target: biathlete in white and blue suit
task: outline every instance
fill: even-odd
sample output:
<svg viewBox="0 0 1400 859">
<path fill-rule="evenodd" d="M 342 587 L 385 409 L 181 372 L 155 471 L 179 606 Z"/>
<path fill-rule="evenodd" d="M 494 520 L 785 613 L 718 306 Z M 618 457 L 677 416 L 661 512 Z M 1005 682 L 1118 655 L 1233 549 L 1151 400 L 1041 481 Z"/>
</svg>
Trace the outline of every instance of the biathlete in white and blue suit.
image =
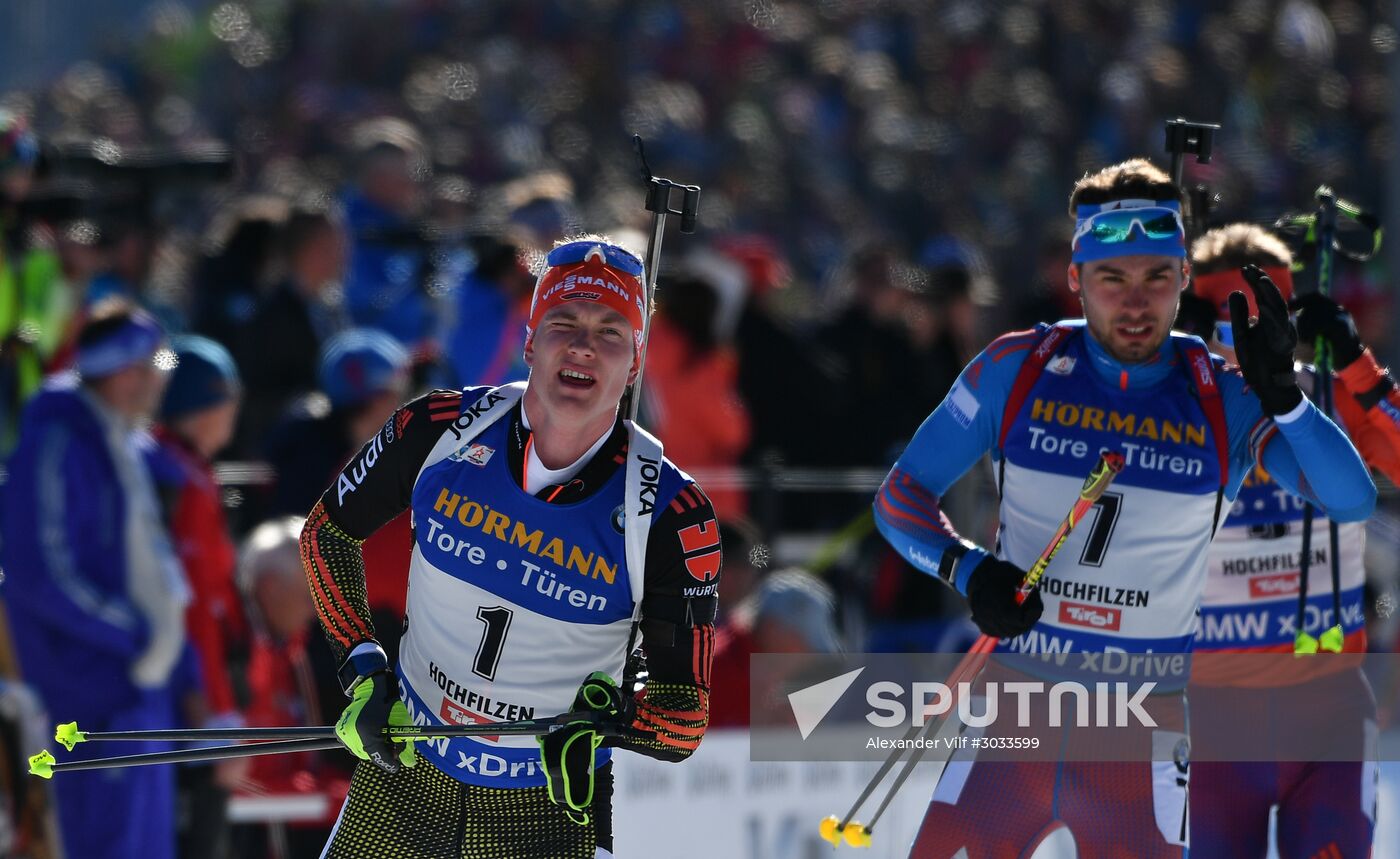
<svg viewBox="0 0 1400 859">
<path fill-rule="evenodd" d="M 1242 301 L 1235 325 L 1241 368 L 1228 367 L 1197 338 L 1169 333 L 1189 271 L 1178 188 L 1163 171 L 1137 159 L 1088 175 L 1076 184 L 1069 207 L 1076 220 L 1069 284 L 1081 297 L 1085 318 L 1008 334 L 996 340 L 966 367 L 948 395 L 920 428 L 876 495 L 876 522 L 887 539 L 912 564 L 966 594 L 974 621 L 1006 653 L 1148 652 L 1179 655 L 1191 651 L 1212 535 L 1252 467 L 1259 462 L 1285 487 L 1310 497 L 1338 522 L 1365 519 L 1377 495 L 1365 466 L 1345 435 L 1304 398 L 1293 375 L 1294 334 L 1277 289 L 1262 275 L 1250 281 L 1261 310 L 1252 326 Z M 1133 762 L 1060 761 L 991 763 L 960 752 L 944 774 L 914 845 L 912 856 L 971 859 L 1023 855 L 1060 830 L 1070 831 L 1081 857 L 1180 857 L 1188 844 L 1185 717 L 1142 738 L 1149 746 Z M 957 479 L 990 451 L 1000 491 L 1000 527 L 995 552 L 961 538 L 939 508 L 939 499 Z M 1103 448 L 1122 452 L 1127 464 L 1092 516 L 1063 544 L 1034 596 L 1018 605 L 1014 593 L 1072 503 Z"/>
<path fill-rule="evenodd" d="M 1196 835 L 1193 859 L 1223 859 L 1265 855 L 1272 826 L 1281 859 L 1370 855 L 1377 812 L 1379 734 L 1376 703 L 1360 660 L 1368 648 L 1364 602 L 1366 525 L 1358 520 L 1339 524 L 1335 559 L 1326 516 L 1316 516 L 1306 531 L 1303 500 L 1279 488 L 1265 468 L 1256 468 L 1246 479 L 1211 548 L 1189 692 L 1193 741 L 1192 828 Z M 1307 344 L 1323 336 L 1331 356 L 1334 415 L 1368 464 L 1400 482 L 1400 396 L 1390 375 L 1363 342 L 1348 311 L 1317 291 L 1291 297 L 1300 336 Z M 1255 264 L 1271 275 L 1286 299 L 1291 295 L 1293 255 L 1283 241 L 1255 224 L 1237 223 L 1211 229 L 1192 243 L 1193 295 L 1216 314 L 1212 350 L 1229 361 L 1234 359 L 1226 299 L 1242 287 L 1240 265 Z M 1322 403 L 1318 368 L 1301 364 L 1300 377 L 1308 395 Z"/>
<path fill-rule="evenodd" d="M 661 443 L 619 414 L 619 399 L 639 370 L 647 309 L 641 260 L 602 239 L 583 239 L 553 248 L 534 291 L 524 356 L 532 371 L 528 383 L 430 394 L 403 406 L 341 473 L 310 514 L 302 539 L 303 560 L 323 628 L 344 661 L 340 679 L 351 701 L 337 725 L 340 739 L 362 759 L 325 854 L 330 859 L 378 859 L 385 856 L 573 859 L 611 854 L 611 747 L 620 747 L 665 760 L 681 761 L 696 748 L 706 728 L 721 549 L 713 508 L 699 486 L 664 458 Z M 405 632 L 396 671 L 374 639 L 365 594 L 364 539 L 407 507 L 413 527 Z M 390 744 L 381 732 L 387 724 L 464 725 L 547 718 L 577 711 L 612 725 L 571 724 L 544 739 L 502 735 Z M 631 642 L 640 641 L 647 658 L 648 682 L 636 697 L 617 688 Z"/>
</svg>

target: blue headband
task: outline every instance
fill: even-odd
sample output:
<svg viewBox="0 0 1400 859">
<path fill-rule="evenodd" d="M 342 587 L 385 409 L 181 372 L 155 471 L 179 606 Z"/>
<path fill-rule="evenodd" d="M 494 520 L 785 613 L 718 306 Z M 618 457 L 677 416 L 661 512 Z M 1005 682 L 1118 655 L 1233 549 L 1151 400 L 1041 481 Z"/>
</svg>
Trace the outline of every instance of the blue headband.
<svg viewBox="0 0 1400 859">
<path fill-rule="evenodd" d="M 1126 240 L 1118 242 L 1101 242 L 1090 232 L 1083 234 L 1072 249 L 1072 263 L 1083 263 L 1118 257 L 1138 255 L 1165 256 L 1184 259 L 1187 255 L 1184 231 L 1179 230 L 1174 236 L 1156 239 L 1148 237 L 1140 227 L 1134 226 Z M 1076 235 L 1094 216 L 1111 211 L 1131 212 L 1135 210 L 1170 209 L 1180 215 L 1181 205 L 1177 200 L 1157 201 L 1142 199 L 1126 199 L 1097 204 L 1086 204 L 1076 207 Z"/>
<path fill-rule="evenodd" d="M 98 378 L 110 375 L 142 362 L 150 360 L 164 338 L 164 333 L 158 321 L 145 311 L 136 309 L 126 323 L 98 341 L 79 348 L 76 357 L 76 366 L 79 373 L 85 378 Z"/>
</svg>

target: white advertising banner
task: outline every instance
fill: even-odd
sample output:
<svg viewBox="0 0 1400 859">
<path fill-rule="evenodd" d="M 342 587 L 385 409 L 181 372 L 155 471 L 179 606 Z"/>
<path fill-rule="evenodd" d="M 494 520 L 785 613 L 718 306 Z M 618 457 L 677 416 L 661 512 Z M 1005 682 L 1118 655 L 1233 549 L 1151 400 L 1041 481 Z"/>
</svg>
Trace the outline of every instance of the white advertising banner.
<svg viewBox="0 0 1400 859">
<path fill-rule="evenodd" d="M 798 859 L 831 855 L 832 847 L 818 836 L 819 823 L 827 814 L 844 815 L 879 765 L 871 762 L 749 762 L 749 732 L 742 730 L 710 730 L 694 755 L 683 764 L 669 764 L 626 753 L 615 754 L 616 784 L 614 809 L 615 855 L 619 857 L 666 856 L 672 859 Z M 932 767 L 920 766 L 903 786 L 873 832 L 871 848 L 852 852 L 865 859 L 905 857 L 932 793 Z M 896 767 L 856 819 L 867 821 L 897 772 Z"/>
<path fill-rule="evenodd" d="M 819 821 L 828 814 L 843 815 L 879 765 L 866 762 L 750 762 L 748 732 L 741 730 L 710 730 L 695 755 L 682 765 L 669 764 L 626 753 L 616 753 L 615 856 L 622 858 L 656 856 L 680 859 L 823 859 L 835 855 L 818 834 Z M 839 852 L 866 859 L 904 859 L 933 792 L 932 766 L 917 767 L 874 829 L 871 848 L 855 851 L 843 844 Z M 1374 859 L 1400 859 L 1400 762 L 1381 763 Z M 1072 845 L 1044 844 L 1035 859 L 1064 859 L 1075 855 Z M 891 772 L 857 818 L 867 820 L 894 776 Z"/>
</svg>

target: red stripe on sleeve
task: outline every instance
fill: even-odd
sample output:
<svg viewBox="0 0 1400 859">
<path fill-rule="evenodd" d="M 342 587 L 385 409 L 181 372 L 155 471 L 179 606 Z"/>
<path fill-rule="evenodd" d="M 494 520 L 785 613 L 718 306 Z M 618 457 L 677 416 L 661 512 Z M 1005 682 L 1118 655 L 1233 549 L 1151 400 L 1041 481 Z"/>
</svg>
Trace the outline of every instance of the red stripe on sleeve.
<svg viewBox="0 0 1400 859">
<path fill-rule="evenodd" d="M 346 646 L 354 643 L 340 629 L 358 636 L 361 640 L 371 638 L 367 625 L 353 610 L 343 596 L 330 573 L 319 548 L 319 528 L 328 522 L 328 515 L 319 504 L 317 510 L 313 511 L 314 521 L 310 526 L 311 538 L 308 553 L 312 561 L 314 575 L 309 577 L 320 598 L 318 610 L 326 627 Z"/>
<path fill-rule="evenodd" d="M 935 520 L 918 502 L 906 495 L 896 483 L 887 481 L 886 485 L 889 495 L 911 510 L 905 510 L 895 507 L 883 493 L 879 495 L 885 502 L 885 509 L 897 517 L 911 522 L 931 531 L 951 536 L 948 524 L 940 511 L 935 510 L 939 518 Z"/>
</svg>

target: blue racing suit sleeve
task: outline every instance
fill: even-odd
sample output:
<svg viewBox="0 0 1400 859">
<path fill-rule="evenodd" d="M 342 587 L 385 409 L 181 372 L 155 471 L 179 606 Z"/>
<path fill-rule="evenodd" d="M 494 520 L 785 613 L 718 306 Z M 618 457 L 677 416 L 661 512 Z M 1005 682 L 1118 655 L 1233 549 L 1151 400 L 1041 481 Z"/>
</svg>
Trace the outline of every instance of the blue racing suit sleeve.
<svg viewBox="0 0 1400 859">
<path fill-rule="evenodd" d="M 1284 488 L 1303 497 L 1320 507 L 1330 519 L 1340 522 L 1366 520 L 1374 509 L 1377 493 L 1366 464 L 1345 433 L 1306 398 L 1292 414 L 1275 418 L 1264 415 L 1258 399 L 1248 390 L 1236 369 L 1221 369 L 1217 363 L 1217 377 L 1221 384 L 1230 436 L 1230 474 L 1227 496 L 1233 499 L 1247 473 L 1258 463 Z"/>
<path fill-rule="evenodd" d="M 92 474 L 98 470 L 85 446 L 75 444 L 71 429 L 57 423 L 28 438 L 11 459 L 11 479 L 6 491 L 7 539 L 13 541 L 12 565 L 4 593 L 14 610 L 64 637 L 103 652 L 134 656 L 140 653 L 146 638 L 145 621 L 126 598 L 123 580 L 111 572 L 116 565 L 103 554 L 112 548 L 94 536 L 111 529 L 99 506 L 103 487 L 94 486 Z"/>
<path fill-rule="evenodd" d="M 986 453 L 997 448 L 1003 412 L 1019 369 L 1030 349 L 1040 340 L 1044 327 L 1002 336 L 986 348 L 962 372 L 946 397 L 922 424 L 878 490 L 874 503 L 875 525 L 884 537 L 914 568 L 942 578 L 964 594 L 972 570 L 991 553 L 962 538 L 939 507 L 939 498 Z"/>
</svg>

